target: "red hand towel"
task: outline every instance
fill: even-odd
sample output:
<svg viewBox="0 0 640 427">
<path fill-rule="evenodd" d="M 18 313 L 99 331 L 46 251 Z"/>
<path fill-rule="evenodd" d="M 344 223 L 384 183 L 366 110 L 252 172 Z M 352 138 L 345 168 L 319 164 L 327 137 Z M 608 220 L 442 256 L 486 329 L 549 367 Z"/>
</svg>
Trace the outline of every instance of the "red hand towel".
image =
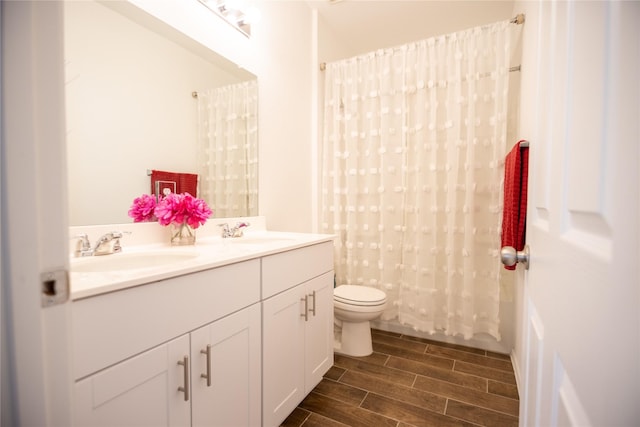
<svg viewBox="0 0 640 427">
<path fill-rule="evenodd" d="M 513 246 L 517 251 L 524 250 L 525 240 L 527 205 L 528 165 L 528 147 L 519 147 L 523 140 L 520 140 L 512 149 L 506 157 L 505 163 L 503 216 L 502 225 L 501 246 Z M 504 266 L 509 270 L 515 270 L 516 266 Z"/>
<path fill-rule="evenodd" d="M 156 182 L 159 182 L 159 192 L 161 196 L 163 193 L 163 189 L 167 188 L 173 192 L 178 194 L 183 193 L 188 193 L 197 198 L 197 187 L 198 175 L 196 174 L 167 172 L 165 171 L 152 170 L 151 177 L 151 194 L 156 194 Z"/>
</svg>

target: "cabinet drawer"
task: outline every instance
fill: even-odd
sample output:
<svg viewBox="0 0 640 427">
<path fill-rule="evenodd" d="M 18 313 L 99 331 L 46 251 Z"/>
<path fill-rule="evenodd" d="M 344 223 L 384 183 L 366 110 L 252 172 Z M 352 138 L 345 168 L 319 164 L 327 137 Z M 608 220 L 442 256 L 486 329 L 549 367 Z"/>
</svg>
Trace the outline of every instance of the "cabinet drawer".
<svg viewBox="0 0 640 427">
<path fill-rule="evenodd" d="M 333 270 L 333 242 L 322 243 L 285 252 L 268 256 L 262 259 L 262 299 L 270 298 L 269 297 L 329 271 Z"/>
<path fill-rule="evenodd" d="M 259 301 L 260 297 L 260 260 L 256 259 L 162 281 L 78 301 L 72 303 L 73 362 L 74 378 L 78 379 L 146 350 Z"/>
</svg>

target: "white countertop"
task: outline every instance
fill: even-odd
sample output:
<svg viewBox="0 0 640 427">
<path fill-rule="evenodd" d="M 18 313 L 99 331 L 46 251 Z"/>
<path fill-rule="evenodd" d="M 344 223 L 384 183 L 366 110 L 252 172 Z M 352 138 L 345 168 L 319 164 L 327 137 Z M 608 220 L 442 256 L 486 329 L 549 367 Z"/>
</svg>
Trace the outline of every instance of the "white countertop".
<svg viewBox="0 0 640 427">
<path fill-rule="evenodd" d="M 77 300 L 159 281 L 226 265 L 266 256 L 319 243 L 332 241 L 335 236 L 324 234 L 298 233 L 257 230 L 245 232 L 243 237 L 226 239 L 216 236 L 199 236 L 194 246 L 172 246 L 167 243 L 156 243 L 128 246 L 123 240 L 123 253 L 93 257 L 71 259 L 70 279 L 72 300 Z M 182 253 L 194 256 L 164 265 L 142 268 L 93 272 L 75 272 L 73 266 L 88 262 L 99 263 L 101 258 L 108 262 L 110 257 L 124 257 L 136 254 L 175 254 L 178 258 Z"/>
</svg>

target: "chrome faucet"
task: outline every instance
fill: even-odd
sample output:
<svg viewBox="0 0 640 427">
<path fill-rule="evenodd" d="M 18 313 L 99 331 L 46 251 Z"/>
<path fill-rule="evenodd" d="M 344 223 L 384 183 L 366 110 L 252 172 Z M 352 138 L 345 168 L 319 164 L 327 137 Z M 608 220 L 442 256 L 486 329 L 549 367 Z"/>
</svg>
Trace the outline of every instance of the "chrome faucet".
<svg viewBox="0 0 640 427">
<path fill-rule="evenodd" d="M 114 231 L 107 233 L 100 237 L 92 249 L 88 237 L 85 233 L 75 236 L 78 240 L 76 245 L 76 249 L 74 253 L 75 257 L 96 256 L 118 253 L 122 251 L 122 247 L 120 243 L 120 238 L 122 238 L 124 233 L 130 234 L 130 232 Z"/>
<path fill-rule="evenodd" d="M 76 246 L 74 253 L 74 256 L 77 257 L 91 256 L 93 253 L 90 242 L 86 233 L 83 233 L 75 236 L 73 237 L 77 239 Z"/>
<path fill-rule="evenodd" d="M 219 228 L 220 226 L 222 230 L 221 238 L 237 238 L 243 236 L 243 228 L 247 227 L 251 224 L 247 222 L 238 222 L 234 227 L 230 228 L 228 223 L 219 224 Z"/>
</svg>

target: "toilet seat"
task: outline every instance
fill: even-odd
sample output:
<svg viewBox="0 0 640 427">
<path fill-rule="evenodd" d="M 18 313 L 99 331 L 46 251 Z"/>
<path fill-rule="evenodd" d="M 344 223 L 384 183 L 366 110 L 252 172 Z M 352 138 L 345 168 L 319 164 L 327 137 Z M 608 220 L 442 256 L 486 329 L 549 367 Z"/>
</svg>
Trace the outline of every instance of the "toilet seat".
<svg viewBox="0 0 640 427">
<path fill-rule="evenodd" d="M 386 294 L 382 291 L 371 287 L 355 285 L 342 285 L 334 288 L 334 301 L 345 304 L 355 306 L 378 306 L 386 303 Z"/>
</svg>

